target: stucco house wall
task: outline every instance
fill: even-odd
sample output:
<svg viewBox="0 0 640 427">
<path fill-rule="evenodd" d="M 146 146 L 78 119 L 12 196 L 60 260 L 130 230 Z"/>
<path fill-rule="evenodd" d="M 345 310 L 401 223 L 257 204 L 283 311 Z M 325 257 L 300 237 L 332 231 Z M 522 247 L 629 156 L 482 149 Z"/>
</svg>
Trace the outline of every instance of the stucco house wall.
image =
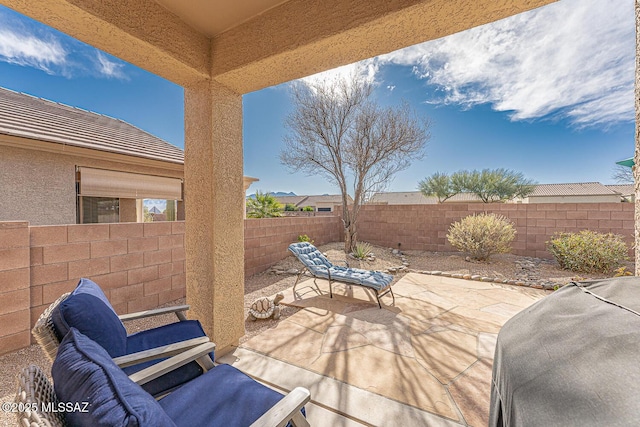
<svg viewBox="0 0 640 427">
<path fill-rule="evenodd" d="M 143 166 L 85 157 L 75 156 L 0 145 L 0 192 L 2 199 L 0 206 L 0 221 L 27 221 L 32 225 L 56 225 L 76 223 L 76 204 L 75 171 L 76 165 L 143 174 L 182 178 L 184 172 L 174 170 Z M 125 206 L 125 217 L 121 220 L 131 220 L 126 214 L 127 200 L 123 199 Z"/>
</svg>

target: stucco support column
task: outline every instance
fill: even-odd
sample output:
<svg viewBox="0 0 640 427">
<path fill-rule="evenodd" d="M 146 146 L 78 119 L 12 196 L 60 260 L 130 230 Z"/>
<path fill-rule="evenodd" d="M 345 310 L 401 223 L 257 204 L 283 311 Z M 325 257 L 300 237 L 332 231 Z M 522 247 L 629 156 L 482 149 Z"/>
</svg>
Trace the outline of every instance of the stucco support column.
<svg viewBox="0 0 640 427">
<path fill-rule="evenodd" d="M 635 196 L 635 275 L 640 277 L 640 0 L 635 0 L 635 6 L 636 28 L 636 57 L 635 80 L 635 111 L 636 115 L 635 138 L 634 168 Z"/>
<path fill-rule="evenodd" d="M 243 210 L 244 196 L 243 185 L 242 108 L 241 95 L 214 81 L 204 81 L 185 88 L 185 167 L 186 283 L 187 303 L 191 306 L 188 317 L 200 320 L 206 332 L 217 345 L 217 354 L 221 354 L 239 341 L 244 332 L 244 233 Z"/>
</svg>

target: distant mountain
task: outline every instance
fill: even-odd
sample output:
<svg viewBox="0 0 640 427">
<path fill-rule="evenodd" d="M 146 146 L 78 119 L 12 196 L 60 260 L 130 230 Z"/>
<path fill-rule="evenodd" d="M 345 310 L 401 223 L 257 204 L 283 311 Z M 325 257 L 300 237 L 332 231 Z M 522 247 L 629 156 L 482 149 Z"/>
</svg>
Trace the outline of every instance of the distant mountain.
<svg viewBox="0 0 640 427">
<path fill-rule="evenodd" d="M 275 197 L 292 196 L 298 196 L 293 192 L 270 192 L 269 194 Z M 255 198 L 255 193 L 251 194 L 252 195 L 247 196 L 247 198 Z"/>
</svg>

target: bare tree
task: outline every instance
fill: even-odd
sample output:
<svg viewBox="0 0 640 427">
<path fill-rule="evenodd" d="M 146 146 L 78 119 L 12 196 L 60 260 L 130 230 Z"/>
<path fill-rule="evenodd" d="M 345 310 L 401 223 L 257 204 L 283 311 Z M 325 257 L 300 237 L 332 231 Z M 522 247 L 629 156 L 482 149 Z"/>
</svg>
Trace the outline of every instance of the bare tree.
<svg viewBox="0 0 640 427">
<path fill-rule="evenodd" d="M 430 137 L 428 130 L 430 126 L 428 121 L 420 119 L 405 102 L 400 108 L 381 107 L 372 100 L 374 85 L 355 76 L 308 84 L 300 83 L 292 85 L 291 94 L 295 109 L 285 120 L 289 132 L 284 140 L 285 146 L 280 155 L 281 162 L 293 172 L 301 171 L 309 175 L 321 175 L 339 188 L 342 196 L 342 217 L 345 234 L 345 252 L 351 252 L 357 240 L 357 223 L 360 207 L 373 192 L 382 190 L 397 172 L 406 169 L 414 159 L 422 158 L 426 143 Z M 353 202 L 349 204 L 349 195 L 353 196 Z"/>
<path fill-rule="evenodd" d="M 622 184 L 634 184 L 634 179 L 633 170 L 631 167 L 620 165 L 616 165 L 613 170 L 612 177 L 617 183 Z"/>
</svg>

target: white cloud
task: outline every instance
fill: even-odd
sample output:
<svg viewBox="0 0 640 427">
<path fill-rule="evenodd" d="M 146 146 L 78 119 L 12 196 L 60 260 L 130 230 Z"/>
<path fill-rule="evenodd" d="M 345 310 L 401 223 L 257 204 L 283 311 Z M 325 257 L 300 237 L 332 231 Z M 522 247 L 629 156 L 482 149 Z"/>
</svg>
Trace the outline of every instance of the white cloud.
<svg viewBox="0 0 640 427">
<path fill-rule="evenodd" d="M 426 102 L 462 104 L 468 106 L 489 102 L 497 111 L 511 111 L 513 120 L 535 119 L 550 115 L 566 117 L 577 127 L 634 120 L 634 87 L 635 25 L 633 0 L 565 0 L 500 21 L 379 57 L 378 61 L 414 66 L 415 74 L 438 87 L 441 97 Z"/>
<path fill-rule="evenodd" d="M 98 65 L 98 69 L 99 73 L 108 78 L 126 79 L 127 77 L 123 71 L 125 64 L 121 62 L 111 60 L 107 55 L 99 51 L 96 51 L 96 57 Z"/>
<path fill-rule="evenodd" d="M 350 64 L 316 74 L 300 79 L 301 81 L 310 86 L 321 83 L 325 83 L 330 84 L 340 79 L 349 78 L 353 76 L 358 80 L 363 80 L 369 82 L 375 82 L 376 75 L 379 71 L 380 63 L 377 58 L 374 58 Z"/>
<path fill-rule="evenodd" d="M 68 53 L 58 40 L 52 38 L 48 40 L 42 39 L 29 34 L 23 34 L 22 33 L 6 28 L 0 29 L 0 60 L 9 63 L 37 68 L 50 74 L 54 73 L 53 68 L 63 66 L 66 61 Z"/>
<path fill-rule="evenodd" d="M 100 77 L 126 79 L 124 71 L 125 63 L 111 57 L 92 47 L 1 6 L 0 7 L 0 61 L 27 67 L 32 67 L 53 75 L 60 75 L 70 78 L 76 75 L 89 75 Z"/>
<path fill-rule="evenodd" d="M 361 76 L 371 81 L 385 64 L 390 63 L 413 67 L 413 73 L 436 89 L 424 102 L 436 104 L 457 104 L 467 107 L 488 102 L 495 110 L 510 112 L 512 120 L 526 120 L 547 117 L 565 117 L 576 127 L 603 125 L 634 120 L 635 21 L 633 0 L 563 0 L 544 7 L 440 39 L 413 46 L 371 59 L 332 70 L 303 79 L 307 82 L 325 78 L 331 79 L 356 72 Z"/>
</svg>

